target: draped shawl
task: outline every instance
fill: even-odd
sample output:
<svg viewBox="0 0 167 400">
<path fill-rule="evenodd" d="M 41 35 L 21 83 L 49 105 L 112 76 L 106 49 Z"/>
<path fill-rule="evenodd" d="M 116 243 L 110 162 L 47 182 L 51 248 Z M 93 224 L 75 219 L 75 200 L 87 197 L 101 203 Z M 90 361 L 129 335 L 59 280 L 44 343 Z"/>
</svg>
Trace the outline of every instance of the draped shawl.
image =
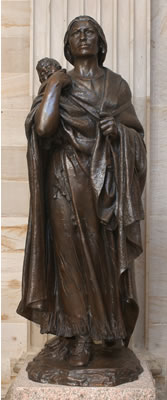
<svg viewBox="0 0 167 400">
<path fill-rule="evenodd" d="M 82 114 L 90 116 L 96 122 L 96 138 L 91 157 L 90 174 L 90 180 L 96 206 L 97 215 L 102 224 L 108 229 L 116 232 L 117 242 L 118 266 L 120 277 L 120 290 L 122 298 L 128 341 L 134 327 L 138 313 L 138 306 L 136 301 L 132 267 L 133 261 L 142 253 L 140 222 L 144 217 L 143 208 L 141 198 L 145 182 L 146 172 L 146 153 L 143 138 L 143 129 L 137 117 L 131 101 L 131 94 L 128 84 L 118 75 L 104 67 L 105 79 L 104 92 L 100 110 L 95 109 L 90 94 L 86 95 L 85 89 L 78 88 L 75 82 L 71 90 L 60 97 L 60 109 L 61 123 L 60 132 L 64 132 L 69 143 L 82 153 L 80 145 L 75 136 L 75 117 L 71 116 L 71 110 L 75 109 Z M 30 191 L 30 208 L 23 269 L 22 290 L 22 298 L 17 310 L 19 314 L 39 324 L 48 317 L 48 312 L 52 312 L 53 302 L 55 294 L 55 262 L 53 256 L 52 246 L 45 194 L 47 162 L 49 152 L 46 139 L 39 138 L 35 130 L 34 116 L 43 96 L 44 85 L 42 85 L 27 117 L 25 125 L 28 142 L 27 156 Z M 101 133 L 99 123 L 100 119 L 99 111 L 115 118 L 118 130 L 118 139 L 113 141 L 110 136 L 105 136 Z"/>
</svg>

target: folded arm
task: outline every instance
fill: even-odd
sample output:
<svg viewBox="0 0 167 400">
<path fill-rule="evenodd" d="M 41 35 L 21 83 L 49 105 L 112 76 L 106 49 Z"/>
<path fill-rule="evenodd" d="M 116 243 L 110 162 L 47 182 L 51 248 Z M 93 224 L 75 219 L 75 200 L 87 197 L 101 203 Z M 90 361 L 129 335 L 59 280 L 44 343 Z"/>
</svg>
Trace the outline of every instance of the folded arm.
<svg viewBox="0 0 167 400">
<path fill-rule="evenodd" d="M 38 135 L 46 137 L 52 136 L 56 131 L 58 127 L 59 123 L 59 104 L 61 92 L 64 87 L 70 85 L 71 81 L 70 77 L 66 74 L 64 70 L 59 70 L 50 77 L 44 93 L 42 101 L 40 104 L 35 116 L 35 128 Z"/>
</svg>

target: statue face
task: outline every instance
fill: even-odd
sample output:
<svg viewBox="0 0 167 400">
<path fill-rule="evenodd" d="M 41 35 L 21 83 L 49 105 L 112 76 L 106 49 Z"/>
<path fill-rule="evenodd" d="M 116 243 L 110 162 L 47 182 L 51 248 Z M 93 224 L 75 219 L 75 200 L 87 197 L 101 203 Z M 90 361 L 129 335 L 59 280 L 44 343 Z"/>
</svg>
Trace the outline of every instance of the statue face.
<svg viewBox="0 0 167 400">
<path fill-rule="evenodd" d="M 74 58 L 84 56 L 97 56 L 98 52 L 98 34 L 96 30 L 93 25 L 89 22 L 83 21 L 79 21 L 74 23 L 71 29 L 69 40 L 70 49 L 72 54 Z"/>
<path fill-rule="evenodd" d="M 46 63 L 39 68 L 38 69 L 38 73 L 40 82 L 42 83 L 48 79 L 50 75 L 51 76 L 54 72 L 56 72 L 57 69 L 55 65 L 48 63 Z"/>
</svg>

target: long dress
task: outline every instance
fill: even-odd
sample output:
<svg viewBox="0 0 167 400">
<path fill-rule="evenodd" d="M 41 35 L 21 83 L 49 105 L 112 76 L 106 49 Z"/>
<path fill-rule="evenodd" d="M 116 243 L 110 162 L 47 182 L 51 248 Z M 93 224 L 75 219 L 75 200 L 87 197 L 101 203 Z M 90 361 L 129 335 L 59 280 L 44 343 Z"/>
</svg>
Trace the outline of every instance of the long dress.
<svg viewBox="0 0 167 400">
<path fill-rule="evenodd" d="M 133 331 L 138 312 L 138 307 L 136 302 L 132 263 L 142 250 L 139 220 L 143 219 L 143 211 L 141 199 L 146 174 L 145 149 L 143 138 L 143 130 L 137 118 L 131 102 L 131 94 L 127 83 L 117 74 L 103 68 L 102 74 L 92 80 L 77 78 L 73 79 L 70 91 L 63 93 L 60 100 L 60 126 L 50 143 L 49 155 L 44 168 L 44 149 L 47 139 L 39 139 L 34 127 L 34 115 L 39 103 L 37 98 L 28 118 L 27 129 L 29 141 L 28 154 L 31 198 L 29 227 L 27 237 L 23 275 L 23 291 L 22 300 L 18 308 L 19 313 L 40 324 L 42 333 L 46 332 L 67 337 L 89 334 L 93 339 L 127 339 Z M 118 129 L 118 139 L 113 142 L 110 137 L 105 137 L 99 128 L 100 112 L 116 118 Z M 36 231 L 40 231 L 40 241 Z M 37 182 L 39 187 L 34 189 Z"/>
</svg>

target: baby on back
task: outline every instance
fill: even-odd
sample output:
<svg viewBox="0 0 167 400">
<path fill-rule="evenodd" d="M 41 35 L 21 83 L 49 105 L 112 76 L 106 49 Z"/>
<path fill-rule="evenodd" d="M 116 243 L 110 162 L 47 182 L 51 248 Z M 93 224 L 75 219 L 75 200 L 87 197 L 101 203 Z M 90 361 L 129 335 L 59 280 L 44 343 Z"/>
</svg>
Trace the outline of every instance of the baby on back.
<svg viewBox="0 0 167 400">
<path fill-rule="evenodd" d="M 52 58 L 51 58 L 46 57 L 39 60 L 36 66 L 36 68 L 41 86 L 40 86 L 38 94 L 41 94 L 45 89 L 48 78 L 54 73 L 62 68 L 58 61 Z"/>
</svg>

